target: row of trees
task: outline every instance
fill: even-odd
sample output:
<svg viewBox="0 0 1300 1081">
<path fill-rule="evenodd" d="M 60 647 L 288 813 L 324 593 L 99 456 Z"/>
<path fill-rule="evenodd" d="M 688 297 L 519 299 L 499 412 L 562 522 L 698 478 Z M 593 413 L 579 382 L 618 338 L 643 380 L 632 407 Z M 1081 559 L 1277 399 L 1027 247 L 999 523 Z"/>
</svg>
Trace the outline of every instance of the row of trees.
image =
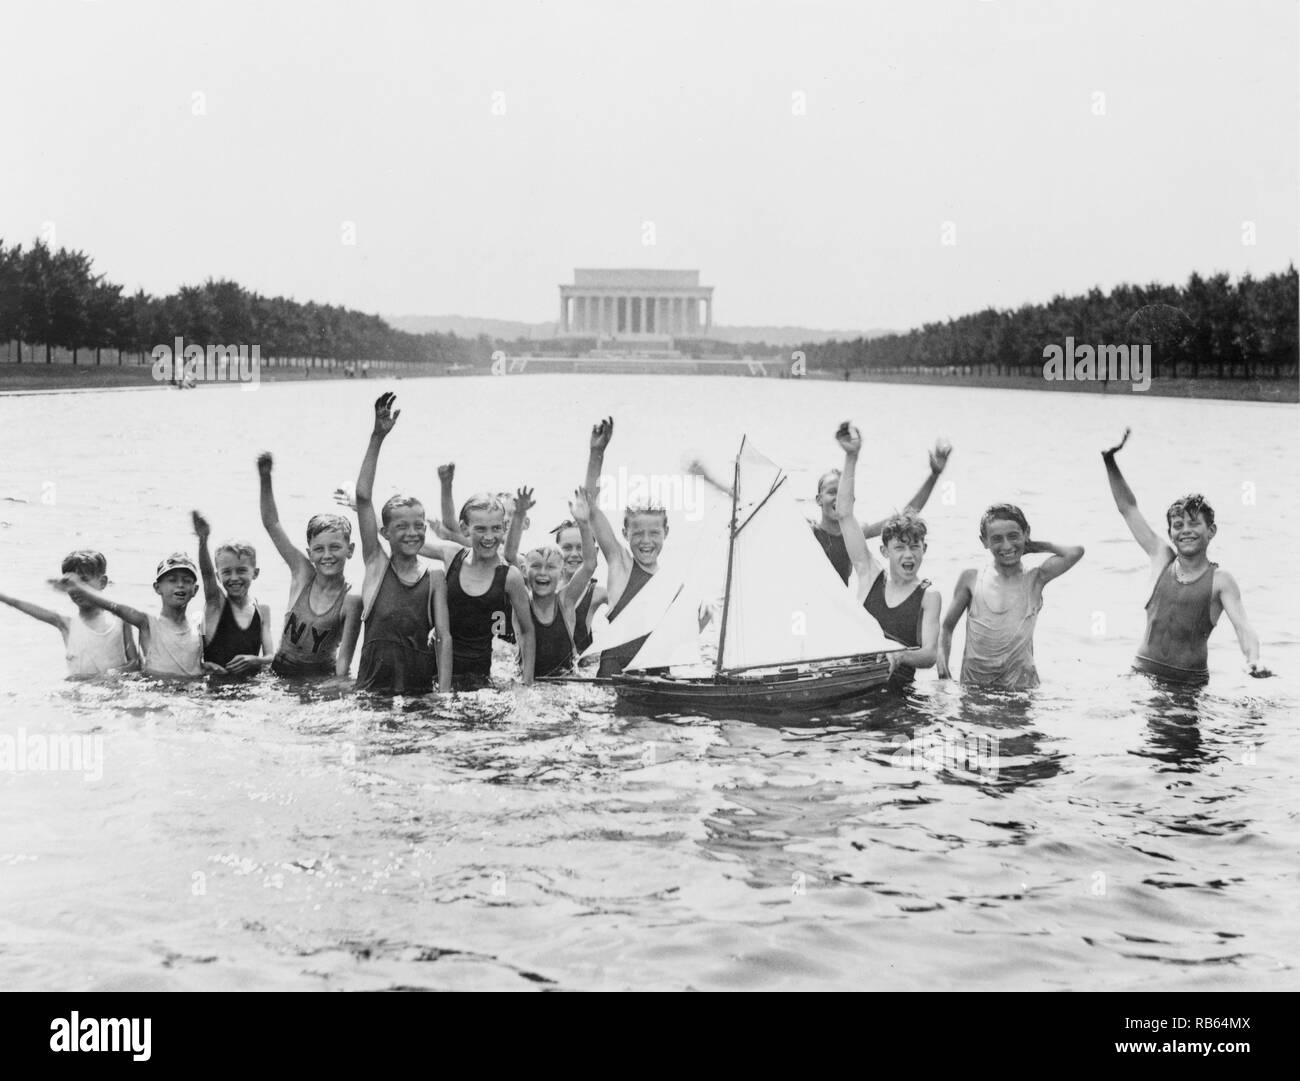
<svg viewBox="0 0 1300 1081">
<path fill-rule="evenodd" d="M 960 374 L 1042 375 L 1045 349 L 1072 337 L 1077 345 L 1151 345 L 1153 377 L 1276 379 L 1298 377 L 1297 315 L 1300 310 L 1300 286 L 1294 264 L 1285 271 L 1257 280 L 1246 274 L 1234 284 L 1226 273 L 1204 278 L 1194 273 L 1184 287 L 1120 285 L 1106 294 L 1096 287 L 1083 296 L 1056 296 L 1047 304 L 1027 304 L 1014 311 L 986 310 L 900 334 L 842 342 L 810 343 L 800 347 L 811 363 L 823 368 L 905 372 L 948 371 Z"/>
<path fill-rule="evenodd" d="M 54 346 L 71 350 L 74 365 L 81 350 L 93 350 L 98 365 L 103 349 L 117 350 L 119 364 L 125 355 L 135 354 L 142 360 L 158 345 L 183 337 L 189 345 L 257 344 L 262 357 L 332 358 L 341 361 L 388 360 L 418 364 L 485 363 L 492 351 L 488 339 L 466 340 L 451 334 L 413 334 L 393 329 L 379 317 L 350 309 L 252 293 L 231 280 L 210 280 L 199 286 L 184 286 L 162 299 L 140 291 L 130 295 L 94 271 L 92 261 L 84 252 L 49 248 L 44 242 L 8 247 L 0 239 L 0 342 L 18 341 L 20 363 L 23 343 L 43 345 L 47 364 Z"/>
</svg>

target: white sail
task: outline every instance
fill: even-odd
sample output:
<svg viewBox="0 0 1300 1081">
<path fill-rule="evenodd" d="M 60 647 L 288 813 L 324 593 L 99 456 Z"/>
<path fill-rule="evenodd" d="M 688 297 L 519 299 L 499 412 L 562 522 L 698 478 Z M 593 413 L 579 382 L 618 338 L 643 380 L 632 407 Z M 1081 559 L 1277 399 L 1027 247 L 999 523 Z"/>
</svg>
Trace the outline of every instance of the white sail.
<svg viewBox="0 0 1300 1081">
<path fill-rule="evenodd" d="M 661 565 L 660 568 L 630 601 L 612 623 L 607 618 L 608 606 L 601 607 L 592 621 L 593 642 L 581 656 L 587 657 L 615 647 L 652 632 L 660 623 L 672 601 L 682 587 L 684 576 L 682 570 Z"/>
<path fill-rule="evenodd" d="M 898 646 L 888 641 L 870 615 L 855 601 L 815 539 L 786 482 L 773 493 L 772 488 L 782 474 L 778 467 L 746 443 L 741 453 L 737 499 L 737 523 L 741 527 L 735 540 L 722 666 L 727 669 L 893 650 Z"/>
</svg>

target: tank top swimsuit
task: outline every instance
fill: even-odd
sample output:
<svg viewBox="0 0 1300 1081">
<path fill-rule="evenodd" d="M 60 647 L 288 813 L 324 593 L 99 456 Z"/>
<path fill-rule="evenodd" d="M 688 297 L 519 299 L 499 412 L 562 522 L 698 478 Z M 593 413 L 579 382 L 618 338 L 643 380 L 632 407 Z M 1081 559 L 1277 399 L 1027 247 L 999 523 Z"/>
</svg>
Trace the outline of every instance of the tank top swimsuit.
<svg viewBox="0 0 1300 1081">
<path fill-rule="evenodd" d="M 811 527 L 814 535 L 829 560 L 843 581 L 847 584 L 852 570 L 852 562 L 848 553 L 842 534 L 833 534 L 823 530 L 819 524 L 812 523 Z"/>
<path fill-rule="evenodd" d="M 575 608 L 575 621 L 573 639 L 574 648 L 579 655 L 591 645 L 593 636 L 588 626 L 588 621 L 596 583 L 593 578 L 589 583 L 582 597 Z"/>
<path fill-rule="evenodd" d="M 463 550 L 454 557 L 447 570 L 447 600 L 453 648 L 453 686 L 458 690 L 473 690 L 489 685 L 492 655 L 492 640 L 495 634 L 504 633 L 505 618 L 510 606 L 506 591 L 506 581 L 510 568 L 504 564 L 496 565 L 490 587 L 482 595 L 470 595 L 464 589 L 460 579 L 467 552 Z"/>
<path fill-rule="evenodd" d="M 1002 580 L 1004 591 L 999 602 L 988 581 L 997 574 L 988 567 L 980 569 L 972 594 L 968 615 L 961 678 L 962 683 L 992 688 L 1018 690 L 1033 688 L 1039 685 L 1033 654 L 1033 634 L 1041 604 L 1041 594 L 1035 599 L 1034 578 L 1039 568 L 1024 571 L 1018 578 Z M 1003 607 L 995 608 L 994 603 L 1001 603 Z"/>
<path fill-rule="evenodd" d="M 431 627 L 430 607 L 431 591 L 430 572 L 427 567 L 417 582 L 408 586 L 398 576 L 389 562 L 364 627 L 364 640 L 356 685 L 357 689 L 384 695 L 423 695 L 432 691 L 437 673 L 436 655 L 428 643 Z"/>
<path fill-rule="evenodd" d="M 921 580 L 911 593 L 896 607 L 890 607 L 886 600 L 886 573 L 882 572 L 874 579 L 864 603 L 864 607 L 878 623 L 886 637 L 895 642 L 910 647 L 921 647 L 922 602 L 925 591 L 931 584 L 929 580 Z M 909 665 L 899 664 L 890 677 L 889 684 L 890 689 L 904 689 L 913 682 L 916 669 Z"/>
<path fill-rule="evenodd" d="M 156 616 L 148 616 L 149 637 L 148 650 L 143 658 L 142 669 L 146 676 L 166 678 L 196 678 L 202 676 L 203 637 L 188 621 L 178 624 L 174 621 Z"/>
<path fill-rule="evenodd" d="M 341 593 L 324 613 L 316 613 L 309 604 L 314 579 L 300 590 L 286 615 L 279 648 L 272 662 L 272 671 L 284 678 L 327 677 L 334 675 L 337 651 L 340 644 L 343 622 L 342 612 L 350 587 L 345 581 Z"/>
<path fill-rule="evenodd" d="M 127 662 L 123 636 L 123 622 L 115 615 L 104 611 L 102 621 L 105 629 L 99 630 L 89 625 L 79 615 L 70 620 L 65 652 L 69 679 L 86 679 L 103 675 L 111 669 L 124 666 Z"/>
<path fill-rule="evenodd" d="M 534 631 L 535 649 L 534 673 L 536 677 L 567 674 L 572 671 L 575 657 L 574 645 L 557 602 L 550 624 L 542 623 L 534 609 L 530 606 Z"/>
<path fill-rule="evenodd" d="M 236 656 L 241 654 L 260 655 L 262 640 L 262 628 L 260 611 L 255 608 L 253 616 L 247 628 L 240 628 L 233 613 L 228 596 L 223 604 L 218 623 L 210 640 L 205 642 L 204 660 L 224 666 Z M 239 679 L 251 677 L 259 670 L 254 668 L 245 673 L 223 677 L 227 679 Z"/>
<path fill-rule="evenodd" d="M 1144 636 L 1135 660 L 1135 669 L 1164 679 L 1186 684 L 1200 684 L 1208 681 L 1208 638 L 1214 627 L 1211 615 L 1214 573 L 1218 565 L 1212 562 L 1204 573 L 1190 582 L 1179 582 L 1175 575 L 1177 564 L 1175 559 L 1156 581 L 1146 607 L 1147 621 Z"/>
<path fill-rule="evenodd" d="M 649 636 L 648 633 L 625 643 L 602 651 L 597 676 L 606 677 L 620 674 L 631 661 Z M 642 569 L 640 565 L 634 562 L 626 587 L 617 604 L 612 607 L 607 617 L 608 621 L 612 623 L 636 595 L 653 576 Z"/>
</svg>

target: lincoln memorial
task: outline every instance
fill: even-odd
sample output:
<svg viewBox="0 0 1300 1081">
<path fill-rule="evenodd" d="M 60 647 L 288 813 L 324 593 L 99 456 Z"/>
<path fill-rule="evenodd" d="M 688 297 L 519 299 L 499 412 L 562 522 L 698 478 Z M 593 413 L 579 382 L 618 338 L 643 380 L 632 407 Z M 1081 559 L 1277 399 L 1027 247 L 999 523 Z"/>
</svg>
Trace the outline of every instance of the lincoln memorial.
<svg viewBox="0 0 1300 1081">
<path fill-rule="evenodd" d="M 706 336 L 711 329 L 713 287 L 699 286 L 699 271 L 646 269 L 574 269 L 574 284 L 560 284 L 559 335 L 590 335 L 598 338 L 650 342 L 680 337 L 689 339 Z"/>
</svg>

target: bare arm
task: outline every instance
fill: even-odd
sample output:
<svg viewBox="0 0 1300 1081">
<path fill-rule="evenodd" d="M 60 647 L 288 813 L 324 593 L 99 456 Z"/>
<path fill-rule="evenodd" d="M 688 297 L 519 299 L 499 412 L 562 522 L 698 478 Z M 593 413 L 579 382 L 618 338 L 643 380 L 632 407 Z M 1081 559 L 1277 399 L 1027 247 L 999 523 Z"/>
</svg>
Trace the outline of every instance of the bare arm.
<svg viewBox="0 0 1300 1081">
<path fill-rule="evenodd" d="M 1050 553 L 1050 557 L 1037 568 L 1044 584 L 1063 574 L 1080 561 L 1085 553 L 1083 546 L 1061 546 L 1042 541 L 1030 540 L 1025 545 L 1024 554 L 1033 554 Z"/>
<path fill-rule="evenodd" d="M 359 472 L 355 490 L 359 529 L 362 541 L 363 559 L 367 564 L 384 555 L 379 543 L 378 526 L 372 500 L 373 487 L 379 454 L 384 439 L 392 429 L 400 415 L 400 410 L 394 410 L 395 394 L 387 392 L 376 399 L 374 428 Z"/>
<path fill-rule="evenodd" d="M 0 603 L 6 604 L 31 617 L 55 627 L 66 635 L 69 625 L 67 618 L 56 612 L 2 593 L 0 593 Z"/>
<path fill-rule="evenodd" d="M 65 592 L 76 592 L 82 595 L 90 604 L 110 612 L 131 625 L 141 629 L 148 628 L 148 615 L 138 610 L 112 600 L 93 588 L 84 584 L 72 574 L 51 581 L 51 585 Z"/>
<path fill-rule="evenodd" d="M 273 461 L 270 452 L 265 452 L 257 458 L 260 490 L 259 504 L 262 523 L 278 552 L 289 567 L 293 578 L 298 579 L 305 576 L 312 569 L 310 561 L 302 551 L 294 545 L 280 522 L 272 487 L 272 475 Z"/>
<path fill-rule="evenodd" d="M 437 470 L 440 484 L 440 513 L 442 517 L 440 535 L 444 538 L 470 547 L 469 539 L 458 528 L 458 516 L 453 497 L 453 487 L 455 464 L 453 462 L 440 465 Z"/>
<path fill-rule="evenodd" d="M 847 422 L 836 432 L 837 440 L 845 452 L 845 464 L 841 475 L 835 507 L 836 515 L 840 522 L 846 550 L 858 574 L 859 590 L 859 601 L 863 598 L 882 569 L 871 556 L 864 534 L 855 517 L 855 482 L 857 463 L 861 445 L 861 437 L 857 428 Z"/>
<path fill-rule="evenodd" d="M 1111 492 L 1118 509 L 1134 538 L 1151 559 L 1154 570 L 1161 570 L 1174 556 L 1172 548 L 1162 540 L 1140 513 L 1135 496 L 1121 472 L 1115 459 L 1116 454 L 1126 443 L 1131 431 L 1127 428 L 1120 443 L 1102 453 Z"/>
<path fill-rule="evenodd" d="M 518 556 L 520 543 L 528 510 L 535 506 L 532 497 L 533 489 L 521 486 L 517 491 L 514 509 L 507 533 L 504 550 L 504 559 L 509 565 L 515 566 Z"/>
<path fill-rule="evenodd" d="M 593 426 L 590 441 L 589 457 L 584 488 L 590 492 L 598 494 L 603 467 L 603 459 L 605 451 L 612 438 L 614 419 L 610 417 L 602 420 Z"/>
<path fill-rule="evenodd" d="M 938 654 L 938 641 L 940 624 L 941 598 L 937 590 L 927 590 L 922 600 L 921 646 L 890 654 L 891 670 L 900 662 L 917 669 L 934 667 Z"/>
<path fill-rule="evenodd" d="M 570 503 L 570 511 L 579 531 L 583 555 L 583 563 L 570 580 L 561 597 L 562 602 L 573 609 L 578 604 L 596 568 L 597 561 L 596 550 L 590 526 L 590 502 L 595 499 L 582 489 L 575 491 L 573 499 Z"/>
<path fill-rule="evenodd" d="M 447 587 L 445 575 L 442 571 L 432 571 L 433 606 L 435 637 L 438 653 L 438 678 L 439 692 L 450 692 L 453 674 L 453 641 L 450 629 L 450 620 L 447 599 Z"/>
<path fill-rule="evenodd" d="M 507 595 L 511 602 L 515 635 L 520 651 L 520 662 L 521 678 L 524 685 L 531 685 L 534 679 L 535 657 L 535 636 L 527 590 L 521 574 L 516 567 L 511 567 L 507 575 L 506 586 Z"/>
<path fill-rule="evenodd" d="M 968 569 L 962 572 L 954 591 L 953 600 L 946 615 L 942 620 L 938 637 L 936 665 L 938 678 L 951 679 L 949 660 L 953 632 L 971 602 L 973 585 L 976 572 Z"/>
<path fill-rule="evenodd" d="M 196 510 L 192 512 L 193 527 L 198 540 L 198 561 L 204 593 L 205 617 L 205 634 L 210 638 L 214 633 L 226 598 L 216 574 L 208 545 L 211 527 L 201 513 Z"/>
<path fill-rule="evenodd" d="M 939 477 L 946 467 L 948 458 L 952 451 L 952 445 L 941 439 L 929 453 L 930 471 L 927 477 L 917 491 L 905 505 L 918 513 L 923 509 L 933 491 Z M 866 538 L 872 538 L 880 535 L 888 518 L 866 524 L 863 528 Z"/>
<path fill-rule="evenodd" d="M 700 477 L 707 484 L 722 494 L 730 498 L 734 494 L 732 488 L 724 484 L 711 474 L 700 460 L 695 459 L 688 463 L 686 470 L 689 474 Z"/>
<path fill-rule="evenodd" d="M 343 613 L 343 623 L 341 631 L 339 649 L 336 655 L 335 676 L 345 679 L 349 677 L 356 646 L 361 628 L 362 601 L 360 596 L 350 595 L 344 600 Z"/>
<path fill-rule="evenodd" d="M 1224 571 L 1214 570 L 1214 590 L 1218 592 L 1223 611 L 1227 614 L 1236 634 L 1240 648 L 1247 661 L 1247 670 L 1250 675 L 1259 678 L 1272 676 L 1273 672 L 1259 663 L 1260 646 L 1258 637 L 1246 615 L 1238 584 L 1232 576 Z"/>
</svg>

